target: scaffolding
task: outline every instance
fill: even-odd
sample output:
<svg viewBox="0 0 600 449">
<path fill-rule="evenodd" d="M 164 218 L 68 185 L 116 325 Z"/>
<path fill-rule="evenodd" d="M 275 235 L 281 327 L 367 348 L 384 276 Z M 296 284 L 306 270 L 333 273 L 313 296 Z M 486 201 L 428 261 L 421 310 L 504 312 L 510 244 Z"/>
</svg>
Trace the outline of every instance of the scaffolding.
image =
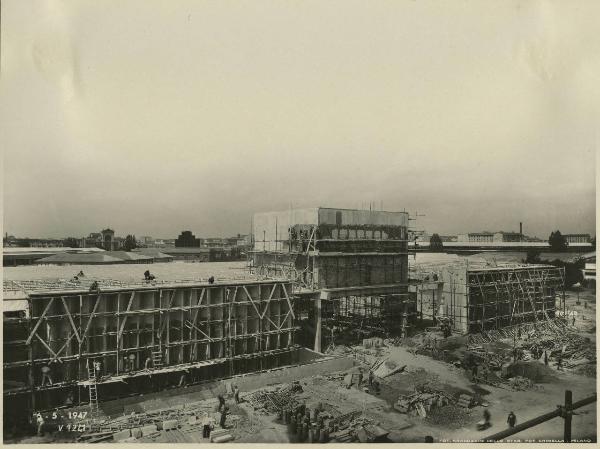
<svg viewBox="0 0 600 449">
<path fill-rule="evenodd" d="M 432 319 L 440 315 L 447 317 L 455 330 L 467 333 L 480 333 L 522 324 L 555 319 L 556 300 L 562 290 L 564 298 L 564 269 L 546 265 L 508 264 L 493 266 L 486 266 L 478 264 L 455 264 L 445 269 L 426 280 L 421 279 L 420 284 L 416 289 L 418 301 L 423 311 L 423 302 L 429 302 L 426 306 Z"/>
</svg>

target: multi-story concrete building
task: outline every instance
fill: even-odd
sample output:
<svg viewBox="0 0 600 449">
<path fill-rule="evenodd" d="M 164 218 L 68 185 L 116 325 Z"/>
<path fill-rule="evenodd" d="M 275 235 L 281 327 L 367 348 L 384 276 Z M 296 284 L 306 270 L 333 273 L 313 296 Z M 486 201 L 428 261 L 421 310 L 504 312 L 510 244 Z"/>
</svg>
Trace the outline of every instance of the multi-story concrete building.
<svg viewBox="0 0 600 449">
<path fill-rule="evenodd" d="M 254 248 L 252 255 L 252 267 L 259 274 L 283 277 L 294 281 L 299 318 L 303 324 L 303 336 L 307 345 L 313 340 L 316 351 L 339 338 L 358 338 L 368 335 L 400 335 L 407 330 L 414 312 L 414 301 L 408 290 L 408 213 L 379 211 L 324 208 L 311 208 L 255 214 L 253 222 Z"/>
</svg>

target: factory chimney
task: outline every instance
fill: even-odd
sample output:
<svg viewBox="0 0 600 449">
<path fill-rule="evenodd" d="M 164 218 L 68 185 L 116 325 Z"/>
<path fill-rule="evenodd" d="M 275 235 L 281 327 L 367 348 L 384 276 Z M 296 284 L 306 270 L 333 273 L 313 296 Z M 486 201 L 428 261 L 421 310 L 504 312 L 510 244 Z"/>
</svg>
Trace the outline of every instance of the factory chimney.
<svg viewBox="0 0 600 449">
<path fill-rule="evenodd" d="M 523 241 L 523 225 L 521 221 L 520 224 L 520 240 Z"/>
</svg>

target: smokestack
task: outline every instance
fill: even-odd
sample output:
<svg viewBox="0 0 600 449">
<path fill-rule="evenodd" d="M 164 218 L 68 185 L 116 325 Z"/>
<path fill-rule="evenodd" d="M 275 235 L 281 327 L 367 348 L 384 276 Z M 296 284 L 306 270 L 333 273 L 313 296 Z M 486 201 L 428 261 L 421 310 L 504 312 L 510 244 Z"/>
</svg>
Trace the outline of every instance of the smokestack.
<svg viewBox="0 0 600 449">
<path fill-rule="evenodd" d="M 523 225 L 521 221 L 520 223 L 520 238 L 522 241 L 523 237 Z"/>
</svg>

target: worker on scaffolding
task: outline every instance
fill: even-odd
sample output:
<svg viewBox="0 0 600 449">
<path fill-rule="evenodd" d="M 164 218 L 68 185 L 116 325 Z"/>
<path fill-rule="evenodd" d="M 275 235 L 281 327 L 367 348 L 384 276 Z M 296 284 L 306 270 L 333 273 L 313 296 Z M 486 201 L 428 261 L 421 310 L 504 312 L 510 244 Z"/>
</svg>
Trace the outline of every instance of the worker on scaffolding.
<svg viewBox="0 0 600 449">
<path fill-rule="evenodd" d="M 51 375 L 51 368 L 47 365 L 43 365 L 41 368 L 42 377 L 42 381 L 41 385 L 44 386 L 46 381 L 47 379 L 49 383 L 49 385 L 53 385 L 52 379 L 50 373 Z"/>
<path fill-rule="evenodd" d="M 94 292 L 99 293 L 100 291 L 99 285 L 97 281 L 93 281 L 89 288 L 89 289 L 90 292 Z"/>
<path fill-rule="evenodd" d="M 214 284 L 215 280 L 214 276 L 210 276 L 208 279 L 208 283 L 210 284 Z"/>
<path fill-rule="evenodd" d="M 102 367 L 100 360 L 98 360 L 96 359 L 93 363 L 94 370 L 96 381 L 100 380 L 100 379 L 102 376 L 102 371 L 101 373 Z"/>
</svg>

